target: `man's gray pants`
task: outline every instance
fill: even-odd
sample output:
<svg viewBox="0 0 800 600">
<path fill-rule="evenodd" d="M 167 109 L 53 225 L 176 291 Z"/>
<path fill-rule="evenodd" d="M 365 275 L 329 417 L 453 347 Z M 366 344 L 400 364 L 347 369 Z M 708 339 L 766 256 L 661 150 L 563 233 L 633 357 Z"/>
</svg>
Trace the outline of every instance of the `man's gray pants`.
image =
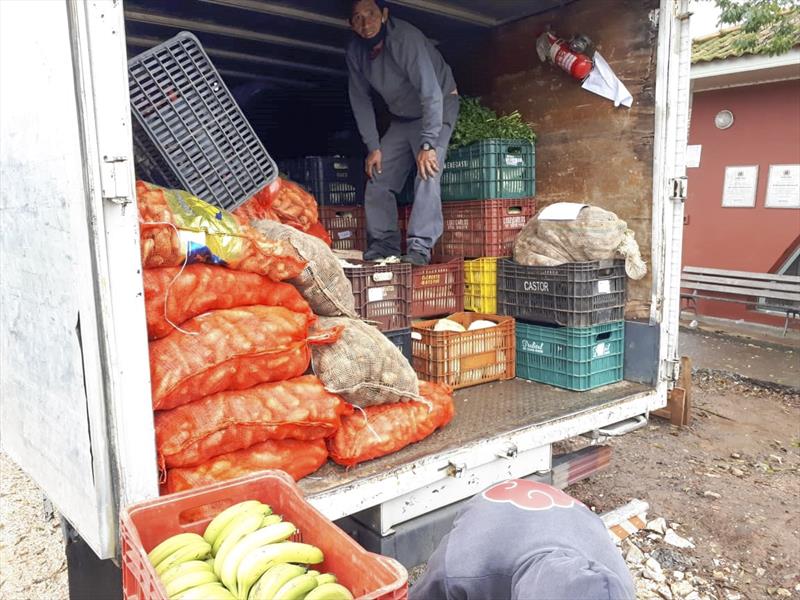
<svg viewBox="0 0 800 600">
<path fill-rule="evenodd" d="M 395 194 L 401 191 L 411 171 L 416 166 L 416 157 L 419 151 L 422 119 L 407 122 L 393 121 L 379 144 L 382 155 L 382 172 L 374 174 L 367 184 L 365 196 L 365 208 L 367 224 L 368 252 L 382 256 L 400 255 L 401 250 L 397 208 Z M 443 221 L 441 207 L 441 179 L 450 138 L 458 116 L 459 106 L 458 95 L 450 94 L 444 96 L 442 130 L 435 146 L 440 172 L 424 181 L 417 175 L 415 182 L 414 201 L 408 225 L 407 252 L 419 253 L 429 259 L 434 245 L 443 232 Z"/>
</svg>

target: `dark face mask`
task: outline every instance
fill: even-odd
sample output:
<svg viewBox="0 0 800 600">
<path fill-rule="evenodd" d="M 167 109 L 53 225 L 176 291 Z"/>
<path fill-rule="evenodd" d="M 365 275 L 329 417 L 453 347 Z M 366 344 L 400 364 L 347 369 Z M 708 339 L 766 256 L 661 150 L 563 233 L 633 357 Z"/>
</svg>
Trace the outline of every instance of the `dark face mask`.
<svg viewBox="0 0 800 600">
<path fill-rule="evenodd" d="M 384 41 L 387 33 L 387 23 L 383 22 L 379 31 L 376 35 L 371 38 L 366 39 L 356 34 L 354 34 L 356 38 L 363 46 L 366 50 L 370 51 L 374 49 L 377 45 Z"/>
</svg>

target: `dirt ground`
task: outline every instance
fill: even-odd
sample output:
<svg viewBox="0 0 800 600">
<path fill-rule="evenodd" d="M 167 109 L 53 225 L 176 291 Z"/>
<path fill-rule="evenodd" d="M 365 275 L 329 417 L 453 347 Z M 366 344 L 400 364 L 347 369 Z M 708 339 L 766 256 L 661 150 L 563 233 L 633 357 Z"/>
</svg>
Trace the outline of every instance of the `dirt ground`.
<svg viewBox="0 0 800 600">
<path fill-rule="evenodd" d="M 610 469 L 567 490 L 600 513 L 617 507 L 636 497 L 650 503 L 648 519 L 663 518 L 678 535 L 692 541 L 696 547 L 683 549 L 668 545 L 658 533 L 642 531 L 623 543 L 622 550 L 628 557 L 641 598 L 692 599 L 717 598 L 722 600 L 800 597 L 800 411 L 800 395 L 774 392 L 708 374 L 695 377 L 693 425 L 684 429 L 673 428 L 665 421 L 653 418 L 648 427 L 610 442 L 614 452 Z M 67 598 L 66 566 L 63 553 L 63 538 L 56 519 L 44 519 L 41 492 L 4 454 L 0 459 L 0 599 L 18 600 Z M 646 561 L 653 558 L 661 571 L 654 573 Z M 411 582 L 420 574 L 418 569 L 411 575 Z M 642 554 L 630 549 L 633 544 Z"/>
<path fill-rule="evenodd" d="M 682 579 L 693 579 L 698 595 L 723 599 L 800 597 L 800 395 L 766 390 L 715 375 L 695 375 L 694 398 L 694 422 L 685 429 L 673 428 L 667 421 L 653 418 L 647 428 L 609 442 L 614 451 L 610 470 L 571 487 L 568 491 L 601 514 L 636 498 L 649 502 L 648 520 L 663 516 L 677 534 L 694 542 L 696 548 L 680 549 L 665 543 L 661 535 L 643 530 L 631 539 L 637 547 L 658 560 L 669 584 L 676 570 Z"/>
</svg>

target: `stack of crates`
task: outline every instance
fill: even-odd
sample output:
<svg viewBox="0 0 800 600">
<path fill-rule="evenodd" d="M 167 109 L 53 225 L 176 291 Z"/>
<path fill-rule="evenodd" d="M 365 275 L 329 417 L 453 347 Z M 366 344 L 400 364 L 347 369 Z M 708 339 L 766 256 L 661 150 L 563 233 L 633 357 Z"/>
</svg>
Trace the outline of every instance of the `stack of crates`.
<svg viewBox="0 0 800 600">
<path fill-rule="evenodd" d="M 624 344 L 624 313 L 626 276 L 623 260 L 579 262 L 550 267 L 525 266 L 508 259 L 500 259 L 497 265 L 497 295 L 498 313 L 516 318 L 516 372 L 518 377 L 575 391 L 584 391 L 621 381 L 623 372 Z"/>
<path fill-rule="evenodd" d="M 356 311 L 360 318 L 378 327 L 403 353 L 411 361 L 411 334 L 412 276 L 411 265 L 406 263 L 392 263 L 383 265 L 372 262 L 350 260 L 344 270 L 352 286 Z"/>
<path fill-rule="evenodd" d="M 421 303 L 415 302 L 411 316 L 432 318 L 436 312 L 467 325 L 475 321 L 497 320 L 497 327 L 464 333 L 440 332 L 432 331 L 436 321 L 415 322 L 412 327 L 414 366 L 420 378 L 444 382 L 456 388 L 514 377 L 514 319 L 496 316 L 496 266 L 499 258 L 511 256 L 516 237 L 535 212 L 535 155 L 533 143 L 528 141 L 494 139 L 481 141 L 449 151 L 442 177 L 443 234 L 432 251 L 433 265 L 414 269 L 414 294 L 422 294 L 420 288 L 428 275 L 421 269 L 438 269 L 458 258 L 462 278 L 460 302 L 453 311 L 454 298 L 445 305 L 440 300 L 424 312 L 417 310 Z M 413 180 L 409 180 L 398 198 L 401 235 L 405 239 L 411 210 L 408 200 L 413 200 Z M 474 313 L 460 313 L 461 306 Z"/>
<path fill-rule="evenodd" d="M 306 188 L 316 199 L 319 206 L 319 220 L 331 236 L 333 248 L 343 250 L 358 250 L 362 251 L 366 249 L 366 226 L 363 202 L 365 185 L 366 185 L 362 159 L 357 157 L 325 156 L 308 156 L 303 158 L 283 160 L 278 163 L 281 171 L 294 181 Z"/>
</svg>

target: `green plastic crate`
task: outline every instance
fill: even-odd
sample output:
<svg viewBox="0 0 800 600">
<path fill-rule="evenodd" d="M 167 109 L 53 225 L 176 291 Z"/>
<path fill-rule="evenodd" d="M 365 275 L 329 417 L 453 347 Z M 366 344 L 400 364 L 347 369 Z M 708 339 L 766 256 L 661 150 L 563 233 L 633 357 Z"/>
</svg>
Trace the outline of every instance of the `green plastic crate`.
<svg viewBox="0 0 800 600">
<path fill-rule="evenodd" d="M 527 140 L 489 139 L 475 142 L 464 147 L 449 151 L 442 176 L 441 192 L 443 201 L 522 198 L 535 196 L 535 148 L 533 142 Z"/>
<path fill-rule="evenodd" d="M 624 321 L 613 322 L 586 328 L 571 328 L 548 325 L 536 325 L 517 321 L 516 326 L 516 373 L 517 377 L 575 391 L 584 391 L 621 381 L 623 374 L 624 344 Z"/>
</svg>

